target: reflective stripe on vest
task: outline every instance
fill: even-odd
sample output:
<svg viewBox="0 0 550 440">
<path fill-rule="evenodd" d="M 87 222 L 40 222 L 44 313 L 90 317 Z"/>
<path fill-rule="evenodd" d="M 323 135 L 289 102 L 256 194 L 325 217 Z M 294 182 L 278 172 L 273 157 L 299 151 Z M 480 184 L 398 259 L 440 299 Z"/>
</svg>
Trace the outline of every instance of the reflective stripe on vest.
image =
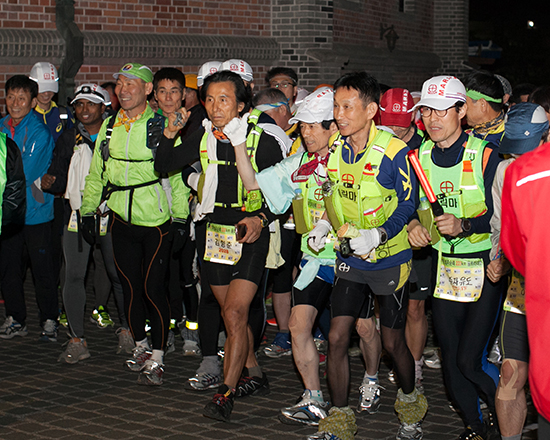
<svg viewBox="0 0 550 440">
<path fill-rule="evenodd" d="M 431 159 L 431 154 L 435 144 L 430 140 L 422 144 L 419 149 L 419 156 L 421 164 L 445 212 L 452 214 L 459 218 L 473 218 L 483 215 L 486 211 L 483 172 L 483 158 L 486 142 L 470 135 L 463 155 L 462 161 L 452 167 L 444 168 L 436 166 Z M 466 254 L 491 249 L 490 233 L 474 234 L 466 238 L 456 238 L 450 241 L 442 240 L 442 253 L 451 253 L 451 245 L 453 248 L 453 252 L 459 254 Z M 420 196 L 426 196 L 420 187 Z"/>
<path fill-rule="evenodd" d="M 241 208 L 245 212 L 254 212 L 261 208 L 263 201 L 262 195 L 260 190 L 246 191 L 239 175 L 238 177 L 237 192 L 238 199 L 236 203 L 232 203 L 228 206 L 222 203 L 215 202 L 214 206 L 221 207 Z M 258 168 L 256 162 L 256 155 L 260 137 L 263 131 L 260 127 L 254 125 L 247 136 L 246 143 L 247 152 L 254 171 L 258 173 Z M 207 168 L 210 163 L 219 165 L 236 166 L 236 162 L 230 162 L 215 160 L 215 161 L 208 159 L 207 146 L 207 141 L 208 133 L 205 132 L 201 140 L 200 147 L 200 159 L 203 177 Z M 202 200 L 202 194 L 199 194 L 199 200 Z M 202 192 L 202 186 L 197 190 Z"/>
<path fill-rule="evenodd" d="M 335 189 L 331 198 L 333 207 L 341 224 L 348 222 L 361 229 L 370 229 L 382 226 L 398 206 L 398 198 L 395 189 L 387 189 L 380 185 L 376 179 L 387 148 L 393 137 L 391 134 L 379 129 L 377 135 L 360 160 L 353 164 L 346 164 L 342 157 L 343 142 L 339 134 L 335 139 L 336 150 L 330 155 L 327 167 L 329 178 L 335 185 Z M 385 244 L 380 246 L 376 250 L 376 259 L 386 258 L 410 248 L 405 224 L 402 230 Z"/>
<path fill-rule="evenodd" d="M 306 225 L 308 231 L 311 231 L 322 217 L 325 211 L 324 198 L 321 184 L 318 183 L 313 173 L 306 182 L 301 182 L 300 185 L 304 201 L 303 206 L 303 213 L 293 212 L 294 217 L 302 216 Z M 334 243 L 329 243 L 318 253 L 313 253 L 307 244 L 309 233 L 302 234 L 301 243 L 301 251 L 317 258 L 326 259 L 336 259 L 336 254 L 334 247 Z M 304 153 L 300 162 L 300 166 L 314 159 L 315 156 L 308 157 L 308 153 Z"/>
</svg>

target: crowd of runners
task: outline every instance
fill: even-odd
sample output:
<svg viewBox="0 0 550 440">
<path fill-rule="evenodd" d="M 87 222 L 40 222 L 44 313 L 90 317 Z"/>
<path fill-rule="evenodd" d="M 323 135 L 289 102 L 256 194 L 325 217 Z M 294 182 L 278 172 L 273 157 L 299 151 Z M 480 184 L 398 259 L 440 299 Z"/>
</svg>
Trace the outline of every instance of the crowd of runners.
<svg viewBox="0 0 550 440">
<path fill-rule="evenodd" d="M 215 390 L 203 411 L 205 417 L 228 422 L 237 398 L 271 392 L 260 357 L 292 356 L 305 389 L 296 391 L 297 403 L 281 402 L 280 422 L 311 425 L 310 439 L 351 440 L 357 432 L 356 413 L 377 413 L 382 390 L 377 374 L 383 349 L 391 361 L 390 380 L 399 385 L 394 406 L 400 425 L 395 439 L 422 439 L 422 422 L 428 410 L 422 375 L 423 367 L 441 368 L 451 404 L 465 423 L 459 440 L 520 439 L 527 412 L 525 388 L 528 380 L 539 415 L 539 438 L 550 438 L 550 387 L 544 373 L 548 302 L 544 300 L 545 259 L 544 177 L 549 176 L 546 155 L 550 116 L 550 86 L 512 85 L 502 76 L 475 70 L 461 79 L 448 75 L 430 77 L 415 91 L 383 85 L 367 72 L 352 72 L 310 91 L 300 87 L 298 74 L 289 67 L 270 68 L 261 88 L 250 65 L 242 59 L 205 62 L 196 74 L 169 67 L 153 72 L 145 65 L 129 62 L 113 75 L 114 82 L 79 84 L 68 103 L 54 102 L 59 88 L 57 69 L 49 62 L 36 63 L 29 75 L 14 75 L 5 82 L 7 115 L 0 120 L 0 189 L 3 194 L 0 246 L 0 283 L 6 312 L 0 339 L 28 336 L 23 286 L 27 265 L 31 268 L 40 315 L 42 342 L 58 342 L 64 325 L 68 337 L 57 361 L 75 364 L 90 357 L 84 330 L 85 319 L 117 331 L 117 353 L 128 354 L 123 366 L 136 374 L 139 385 L 169 386 L 170 357 L 182 337 L 184 355 L 201 357 L 200 367 L 186 385 L 190 392 Z M 350 405 L 349 346 L 356 332 L 365 367 L 357 405 Z M 271 299 L 277 331 L 274 341 L 265 341 L 266 297 Z M 94 310 L 86 311 L 86 273 L 93 258 Z M 426 352 L 429 307 L 438 349 Z M 328 395 L 323 395 L 319 365 L 326 363 Z M 107 305 L 112 291 L 118 317 Z"/>
</svg>

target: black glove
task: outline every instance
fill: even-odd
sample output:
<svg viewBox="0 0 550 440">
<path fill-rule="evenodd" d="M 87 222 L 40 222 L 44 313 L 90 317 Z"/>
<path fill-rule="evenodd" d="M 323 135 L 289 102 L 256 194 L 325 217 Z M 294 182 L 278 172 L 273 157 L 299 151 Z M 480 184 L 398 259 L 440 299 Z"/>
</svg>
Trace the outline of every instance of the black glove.
<svg viewBox="0 0 550 440">
<path fill-rule="evenodd" d="M 187 220 L 183 219 L 173 218 L 170 228 L 170 239 L 172 242 L 172 253 L 177 253 L 183 249 L 189 234 L 187 226 Z"/>
<path fill-rule="evenodd" d="M 96 241 L 96 219 L 95 215 L 91 213 L 86 213 L 88 214 L 81 215 L 81 230 L 83 238 L 91 245 L 94 245 Z"/>
</svg>

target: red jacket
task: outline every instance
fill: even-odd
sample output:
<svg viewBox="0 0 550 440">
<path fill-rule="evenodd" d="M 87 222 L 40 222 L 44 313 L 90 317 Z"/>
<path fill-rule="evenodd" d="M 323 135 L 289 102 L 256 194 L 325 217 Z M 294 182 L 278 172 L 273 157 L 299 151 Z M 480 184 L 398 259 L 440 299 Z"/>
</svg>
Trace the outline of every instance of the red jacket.
<svg viewBox="0 0 550 440">
<path fill-rule="evenodd" d="M 550 421 L 550 375 L 549 371 L 550 359 L 550 216 L 548 210 L 548 202 L 550 198 L 550 142 L 520 157 L 506 169 L 502 198 L 502 218 L 501 245 L 506 256 L 512 264 L 525 278 L 526 308 L 529 342 L 531 352 L 529 377 L 533 399 L 539 413 Z"/>
</svg>

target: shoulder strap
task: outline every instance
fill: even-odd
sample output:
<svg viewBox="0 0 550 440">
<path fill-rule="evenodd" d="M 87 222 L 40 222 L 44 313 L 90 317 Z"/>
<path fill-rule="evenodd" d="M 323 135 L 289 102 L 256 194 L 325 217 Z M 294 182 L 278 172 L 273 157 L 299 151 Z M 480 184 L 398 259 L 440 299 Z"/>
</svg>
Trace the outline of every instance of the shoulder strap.
<svg viewBox="0 0 550 440">
<path fill-rule="evenodd" d="M 155 159 L 158 146 L 162 137 L 163 131 L 165 127 L 165 122 L 166 118 L 162 115 L 155 113 L 155 115 L 147 121 L 147 138 L 146 145 L 151 151 L 154 159 Z"/>
</svg>

